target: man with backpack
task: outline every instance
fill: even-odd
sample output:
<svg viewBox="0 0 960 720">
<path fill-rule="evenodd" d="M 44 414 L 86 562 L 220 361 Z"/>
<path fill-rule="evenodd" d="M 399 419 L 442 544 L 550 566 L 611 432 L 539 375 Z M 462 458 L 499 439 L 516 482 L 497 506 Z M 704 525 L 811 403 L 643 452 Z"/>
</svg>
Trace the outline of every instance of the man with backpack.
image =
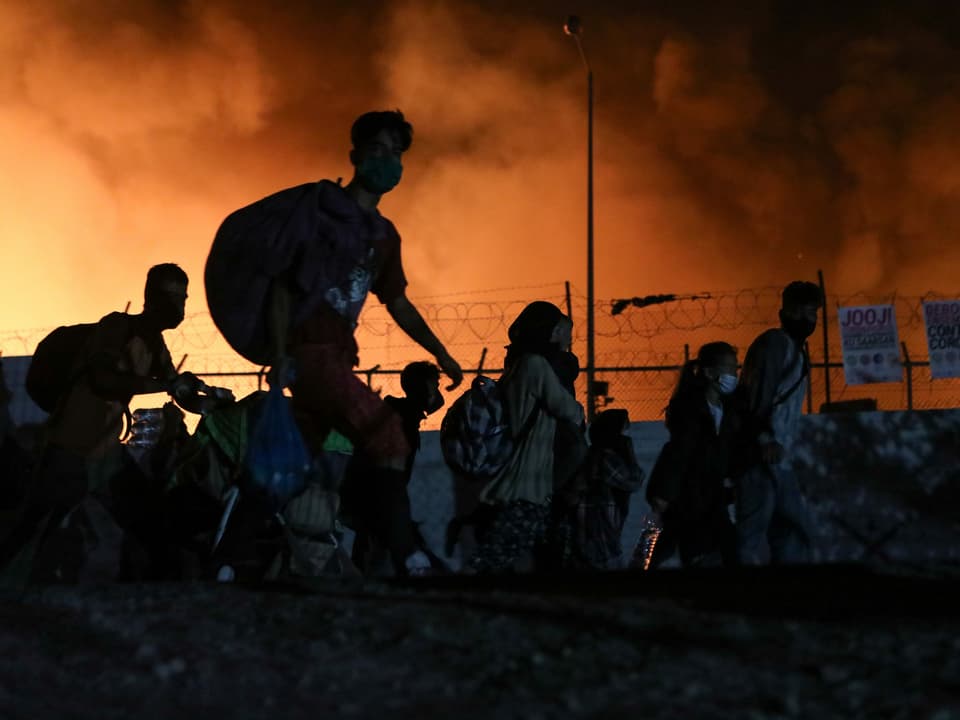
<svg viewBox="0 0 960 720">
<path fill-rule="evenodd" d="M 139 467 L 123 446 L 120 437 L 131 399 L 137 395 L 167 392 L 186 410 L 198 413 L 230 398 L 227 390 L 209 398 L 201 395 L 203 384 L 191 373 L 177 373 L 161 332 L 178 327 L 184 317 L 188 278 L 176 264 L 160 264 L 149 269 L 146 281 L 143 313 L 135 314 L 116 312 L 108 314 L 97 323 L 57 328 L 37 347 L 25 382 L 29 395 L 51 414 L 46 424 L 43 449 L 19 524 L 0 552 L 0 565 L 28 546 L 38 550 L 48 530 L 54 530 L 89 493 L 101 498 L 120 526 L 147 542 L 152 542 L 150 523 L 155 495 Z"/>
<path fill-rule="evenodd" d="M 739 561 L 744 564 L 781 563 L 805 563 L 813 560 L 813 544 L 810 521 L 797 477 L 789 466 L 792 448 L 797 439 L 809 373 L 809 360 L 806 349 L 806 339 L 816 330 L 818 312 L 824 301 L 820 286 L 809 282 L 796 281 L 789 284 L 782 292 L 781 326 L 762 333 L 750 347 L 745 358 L 738 399 L 745 429 L 740 458 L 740 474 L 736 481 L 736 520 Z"/>
<path fill-rule="evenodd" d="M 331 429 L 339 431 L 372 461 L 370 492 L 394 493 L 403 482 L 404 468 L 411 449 L 400 416 L 354 374 L 359 349 L 353 334 L 368 293 L 372 291 L 403 331 L 435 358 L 438 366 L 451 378 L 450 390 L 460 384 L 463 372 L 405 294 L 407 283 L 401 260 L 400 236 L 392 223 L 377 211 L 381 198 L 399 183 L 402 173 L 401 157 L 412 144 L 412 128 L 399 111 L 364 113 L 351 128 L 353 177 L 346 186 L 326 180 L 286 189 L 231 214 L 220 227 L 208 260 L 206 271 L 207 298 L 214 321 L 230 344 L 250 361 L 272 366 L 271 381 L 291 385 L 294 409 L 306 439 L 316 454 Z"/>
</svg>

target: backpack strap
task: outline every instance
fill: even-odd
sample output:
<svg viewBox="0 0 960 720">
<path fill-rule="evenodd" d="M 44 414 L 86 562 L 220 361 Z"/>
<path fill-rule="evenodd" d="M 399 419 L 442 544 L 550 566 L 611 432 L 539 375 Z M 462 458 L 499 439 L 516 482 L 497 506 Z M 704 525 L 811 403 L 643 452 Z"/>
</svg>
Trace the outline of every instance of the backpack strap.
<svg viewBox="0 0 960 720">
<path fill-rule="evenodd" d="M 774 408 L 786 402 L 800 387 L 809 374 L 810 368 L 809 358 L 805 346 L 801 346 L 798 353 L 800 355 L 799 360 L 802 364 L 800 376 L 790 387 L 774 400 L 772 407 Z M 786 379 L 792 371 L 797 363 L 793 363 L 785 372 L 782 379 Z"/>
</svg>

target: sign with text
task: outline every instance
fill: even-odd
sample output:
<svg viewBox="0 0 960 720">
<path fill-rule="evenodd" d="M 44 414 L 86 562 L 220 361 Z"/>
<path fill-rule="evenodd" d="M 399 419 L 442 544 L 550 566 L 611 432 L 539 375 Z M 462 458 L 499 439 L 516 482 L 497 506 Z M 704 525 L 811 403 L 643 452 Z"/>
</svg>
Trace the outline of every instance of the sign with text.
<svg viewBox="0 0 960 720">
<path fill-rule="evenodd" d="M 871 305 L 873 306 L 839 307 L 839 320 L 842 340 L 845 380 L 848 385 L 902 381 L 903 375 L 900 357 L 900 350 L 894 305 Z"/>
<path fill-rule="evenodd" d="M 960 301 L 929 301 L 923 303 L 931 376 L 935 379 L 960 377 Z"/>
</svg>

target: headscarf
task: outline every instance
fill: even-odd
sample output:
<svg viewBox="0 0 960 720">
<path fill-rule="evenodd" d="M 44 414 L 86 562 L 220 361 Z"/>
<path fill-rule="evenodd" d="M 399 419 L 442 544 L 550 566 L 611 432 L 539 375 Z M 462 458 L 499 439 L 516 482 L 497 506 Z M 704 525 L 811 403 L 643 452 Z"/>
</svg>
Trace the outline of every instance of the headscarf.
<svg viewBox="0 0 960 720">
<path fill-rule="evenodd" d="M 534 352 L 542 354 L 550 349 L 553 332 L 557 325 L 566 315 L 554 304 L 544 301 L 534 301 L 525 307 L 508 329 L 508 335 L 511 345 L 524 352 Z"/>
<path fill-rule="evenodd" d="M 561 383 L 570 394 L 575 394 L 574 384 L 579 372 L 579 362 L 575 355 L 560 348 L 552 339 L 554 331 L 561 321 L 569 318 L 555 305 L 545 301 L 534 301 L 525 307 L 508 329 L 508 336 L 511 342 L 507 349 L 504 367 L 509 368 L 524 354 L 537 354 L 547 359 Z"/>
</svg>

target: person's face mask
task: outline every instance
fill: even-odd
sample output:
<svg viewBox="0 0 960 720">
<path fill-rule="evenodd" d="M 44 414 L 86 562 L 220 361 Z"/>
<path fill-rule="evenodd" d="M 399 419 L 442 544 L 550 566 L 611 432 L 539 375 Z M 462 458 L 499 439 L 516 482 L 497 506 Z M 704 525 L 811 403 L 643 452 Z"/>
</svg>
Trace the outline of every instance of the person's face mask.
<svg viewBox="0 0 960 720">
<path fill-rule="evenodd" d="M 799 342 L 805 341 L 815 330 L 817 325 L 817 321 L 816 317 L 803 314 L 789 314 L 781 310 L 780 317 L 783 329 L 792 337 Z"/>
<path fill-rule="evenodd" d="M 392 154 L 376 156 L 369 155 L 363 159 L 357 169 L 357 174 L 360 184 L 369 192 L 379 195 L 389 192 L 401 181 L 403 168 L 400 159 Z"/>
<path fill-rule="evenodd" d="M 719 390 L 722 395 L 730 395 L 735 391 L 738 385 L 738 376 L 735 374 L 720 374 L 717 380 Z"/>
<path fill-rule="evenodd" d="M 443 407 L 445 402 L 443 396 L 438 391 L 429 397 L 427 401 L 425 410 L 427 414 L 431 414 L 437 411 Z"/>
<path fill-rule="evenodd" d="M 178 283 L 170 283 L 157 288 L 147 296 L 145 310 L 155 319 L 158 326 L 162 329 L 172 329 L 178 327 L 185 318 L 186 286 Z"/>
<path fill-rule="evenodd" d="M 441 394 L 437 385 L 431 385 L 408 397 L 428 415 L 437 411 L 443 407 L 445 402 L 442 394 Z"/>
</svg>

